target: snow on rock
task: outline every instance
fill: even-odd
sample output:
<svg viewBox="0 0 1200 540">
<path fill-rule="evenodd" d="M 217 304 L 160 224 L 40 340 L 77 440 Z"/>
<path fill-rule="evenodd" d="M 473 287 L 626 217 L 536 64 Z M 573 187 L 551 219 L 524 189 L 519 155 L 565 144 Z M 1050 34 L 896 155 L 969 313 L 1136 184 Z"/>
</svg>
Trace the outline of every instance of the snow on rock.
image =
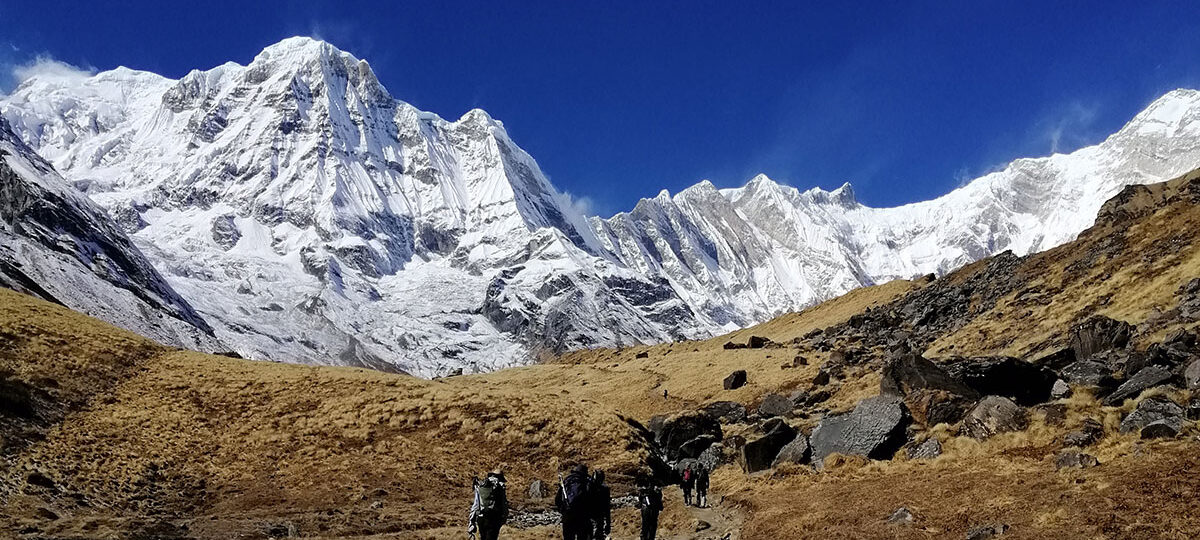
<svg viewBox="0 0 1200 540">
<path fill-rule="evenodd" d="M 18 135 L 117 220 L 175 289 L 212 325 L 218 338 L 248 358 L 354 365 L 432 376 L 456 369 L 487 370 L 518 364 L 544 351 L 708 336 L 813 304 L 860 286 L 933 272 L 941 273 L 998 251 L 1032 252 L 1068 241 L 1090 224 L 1101 204 L 1126 184 L 1162 181 L 1200 165 L 1200 93 L 1186 89 L 1168 93 L 1104 143 L 1066 155 L 1021 160 L 933 201 L 879 210 L 858 204 L 851 188 L 800 191 L 758 175 L 742 188 L 719 190 L 706 180 L 673 196 L 665 192 L 609 219 L 579 215 L 498 122 L 478 108 L 451 122 L 392 98 L 366 62 L 321 41 L 297 37 L 266 48 L 246 66 L 230 63 L 173 80 L 123 68 L 83 78 L 27 80 L 0 104 Z"/>
</svg>

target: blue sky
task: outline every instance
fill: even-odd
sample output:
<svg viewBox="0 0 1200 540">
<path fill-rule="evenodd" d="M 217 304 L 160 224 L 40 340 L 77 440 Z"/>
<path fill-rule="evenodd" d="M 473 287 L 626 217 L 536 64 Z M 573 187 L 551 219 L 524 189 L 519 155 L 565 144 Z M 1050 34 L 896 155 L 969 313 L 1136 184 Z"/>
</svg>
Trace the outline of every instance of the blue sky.
<svg viewBox="0 0 1200 540">
<path fill-rule="evenodd" d="M 313 35 L 368 60 L 394 96 L 451 119 L 476 106 L 504 121 L 515 141 L 532 154 L 559 188 L 585 199 L 601 215 L 623 210 L 664 188 L 674 192 L 707 177 L 720 186 L 739 186 L 759 171 L 801 189 L 853 183 L 862 202 L 879 207 L 935 197 L 1012 159 L 1070 150 L 1100 141 L 1156 97 L 1176 87 L 1200 87 L 1200 3 L 1170 0 L 1143 2 L 858 2 L 811 4 L 800 2 L 435 2 L 72 2 L 12 0 L 0 3 L 0 91 L 13 85 L 13 69 L 46 58 L 101 71 L 122 65 L 175 77 L 230 60 L 245 64 L 262 48 L 290 35 Z"/>
</svg>

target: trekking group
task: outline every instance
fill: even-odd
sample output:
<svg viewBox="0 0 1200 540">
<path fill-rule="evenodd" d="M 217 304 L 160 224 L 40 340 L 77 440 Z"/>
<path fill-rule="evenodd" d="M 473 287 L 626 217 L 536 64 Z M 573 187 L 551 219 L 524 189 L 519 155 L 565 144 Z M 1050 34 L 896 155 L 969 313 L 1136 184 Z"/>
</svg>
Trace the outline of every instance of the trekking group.
<svg viewBox="0 0 1200 540">
<path fill-rule="evenodd" d="M 607 540 L 611 536 L 612 514 L 612 496 L 603 471 L 597 470 L 590 474 L 587 465 L 574 465 L 565 477 L 560 476 L 554 505 L 560 514 L 564 540 Z M 479 540 L 497 540 L 500 530 L 507 520 L 509 512 L 504 475 L 501 471 L 492 471 L 481 481 L 475 481 L 475 492 L 469 518 L 468 534 L 473 540 L 478 533 Z M 662 490 L 652 478 L 642 476 L 637 483 L 637 506 L 641 515 L 641 540 L 656 540 L 659 515 L 663 508 Z M 703 507 L 707 504 L 708 472 L 704 467 L 688 465 L 680 477 L 686 505 Z M 692 491 L 697 495 L 693 502 Z"/>
</svg>

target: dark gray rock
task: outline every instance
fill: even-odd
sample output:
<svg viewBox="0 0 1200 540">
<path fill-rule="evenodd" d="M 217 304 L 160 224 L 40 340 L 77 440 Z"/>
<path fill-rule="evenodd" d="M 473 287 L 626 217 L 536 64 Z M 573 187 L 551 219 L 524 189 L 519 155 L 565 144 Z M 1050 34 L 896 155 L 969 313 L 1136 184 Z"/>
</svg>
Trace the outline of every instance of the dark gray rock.
<svg viewBox="0 0 1200 540">
<path fill-rule="evenodd" d="M 919 389 L 908 394 L 904 400 L 915 421 L 928 427 L 943 423 L 953 424 L 959 421 L 974 406 L 975 400 L 943 390 L 927 389 Z"/>
<path fill-rule="evenodd" d="M 774 393 L 769 393 L 764 396 L 762 401 L 758 408 L 758 414 L 763 417 L 780 416 L 786 416 L 792 411 L 794 404 L 790 399 L 780 394 Z"/>
<path fill-rule="evenodd" d="M 1008 397 L 1020 405 L 1029 406 L 1044 402 L 1050 399 L 1051 390 L 1058 376 L 1049 369 L 1013 357 L 985 357 L 966 359 L 947 364 L 947 371 L 957 379 L 964 383 L 979 395 L 991 395 Z"/>
<path fill-rule="evenodd" d="M 1046 425 L 1055 426 L 1062 426 L 1066 423 L 1067 408 L 1065 404 L 1061 403 L 1049 403 L 1036 406 L 1031 409 L 1034 412 L 1041 414 Z"/>
<path fill-rule="evenodd" d="M 747 345 L 750 348 L 762 348 L 767 347 L 774 344 L 773 341 L 765 337 L 759 336 L 750 336 Z"/>
<path fill-rule="evenodd" d="M 776 456 L 771 467 L 777 467 L 782 464 L 788 463 L 793 464 L 806 464 L 810 462 L 811 458 L 811 448 L 808 437 L 803 434 L 797 434 L 794 439 L 782 448 Z"/>
<path fill-rule="evenodd" d="M 1188 401 L 1186 409 L 1186 416 L 1188 420 L 1194 420 L 1192 421 L 1200 420 L 1200 395 L 1193 395 Z"/>
<path fill-rule="evenodd" d="M 1100 440 L 1104 433 L 1103 426 L 1097 420 L 1089 418 L 1084 421 L 1080 429 L 1067 433 L 1063 438 L 1063 442 L 1064 446 L 1073 447 L 1086 447 L 1091 445 Z"/>
<path fill-rule="evenodd" d="M 990 540 L 1003 535 L 1011 528 L 1006 524 L 990 524 L 980 526 L 972 527 L 968 532 L 966 536 L 966 540 Z"/>
<path fill-rule="evenodd" d="M 1122 420 L 1119 428 L 1122 433 L 1140 432 L 1152 424 L 1162 423 L 1167 427 L 1172 427 L 1176 433 L 1181 429 L 1184 416 L 1184 409 L 1171 400 L 1163 396 L 1153 396 L 1142 400 L 1135 409 Z M 1156 427 L 1151 433 L 1162 432 L 1161 427 Z"/>
<path fill-rule="evenodd" d="M 683 414 L 664 420 L 658 439 L 660 445 L 664 451 L 668 461 L 674 461 L 681 458 L 684 445 L 704 435 L 709 435 L 718 441 L 722 439 L 723 433 L 720 423 L 714 419 L 700 413 L 691 412 Z M 702 451 L 703 447 L 697 451 Z"/>
<path fill-rule="evenodd" d="M 931 437 L 918 444 L 907 446 L 906 451 L 907 457 L 911 460 L 924 460 L 933 459 L 939 456 L 942 452 L 942 446 L 939 440 L 935 437 Z"/>
<path fill-rule="evenodd" d="M 946 391 L 950 393 L 974 399 L 979 397 L 978 393 L 962 382 L 952 377 L 946 370 L 917 354 L 907 354 L 888 360 L 881 373 L 880 390 L 881 395 L 906 396 L 916 391 L 925 389 Z"/>
<path fill-rule="evenodd" d="M 905 507 L 900 507 L 887 518 L 886 522 L 890 525 L 909 525 L 913 523 L 915 519 L 915 517 L 909 509 Z"/>
<path fill-rule="evenodd" d="M 535 479 L 531 481 L 528 492 L 531 500 L 541 500 L 546 498 L 547 494 L 544 483 L 540 479 Z"/>
<path fill-rule="evenodd" d="M 1180 423 L 1167 420 L 1160 420 L 1151 423 L 1142 428 L 1139 435 L 1143 439 L 1170 438 L 1175 438 L 1179 433 L 1181 425 Z"/>
<path fill-rule="evenodd" d="M 744 370 L 738 370 L 733 372 L 723 380 L 723 388 L 726 390 L 732 390 L 740 388 L 747 383 L 747 372 Z"/>
<path fill-rule="evenodd" d="M 823 386 L 829 384 L 831 380 L 831 375 L 829 371 L 825 369 L 820 369 L 812 381 L 812 386 Z"/>
<path fill-rule="evenodd" d="M 721 465 L 729 462 L 724 451 L 725 445 L 717 443 L 702 452 L 695 460 L 708 470 L 714 470 Z"/>
<path fill-rule="evenodd" d="M 703 434 L 690 440 L 679 447 L 676 455 L 681 459 L 687 458 L 690 459 L 697 459 L 701 453 L 720 441 L 717 437 L 711 434 Z"/>
<path fill-rule="evenodd" d="M 1073 450 L 1064 450 L 1057 455 L 1055 459 L 1055 466 L 1057 470 L 1068 469 L 1082 469 L 1094 467 L 1099 465 L 1097 458 L 1089 454 Z"/>
<path fill-rule="evenodd" d="M 905 442 L 905 432 L 912 419 L 900 398 L 892 396 L 877 396 L 860 401 L 852 412 L 825 417 L 813 432 L 810 441 L 813 453 L 813 461 L 819 463 L 832 453 L 862 456 L 872 459 L 890 459 Z"/>
<path fill-rule="evenodd" d="M 745 406 L 740 403 L 729 401 L 721 401 L 711 403 L 700 409 L 701 413 L 722 423 L 730 424 L 743 422 L 746 418 L 747 414 L 747 410 Z"/>
<path fill-rule="evenodd" d="M 1115 348 L 1122 348 L 1126 346 L 1134 330 L 1132 325 L 1103 316 L 1097 314 L 1071 329 L 1070 345 L 1078 359 L 1087 359 L 1096 353 Z"/>
<path fill-rule="evenodd" d="M 1102 402 L 1108 406 L 1118 406 L 1127 399 L 1135 398 L 1145 390 L 1169 381 L 1172 377 L 1172 372 L 1160 366 L 1151 365 L 1142 369 L 1120 386 Z"/>
<path fill-rule="evenodd" d="M 1169 333 L 1163 340 L 1163 344 L 1169 346 L 1179 346 L 1185 348 L 1190 348 L 1195 346 L 1197 342 L 1196 334 L 1181 328 L 1179 328 Z"/>
<path fill-rule="evenodd" d="M 776 457 L 782 449 L 796 438 L 798 432 L 784 421 L 778 421 L 765 424 L 771 426 L 765 435 L 757 439 L 747 442 L 741 449 L 739 456 L 739 463 L 745 472 L 752 473 L 769 469 L 774 462 Z"/>
<path fill-rule="evenodd" d="M 1028 425 L 1028 416 L 1027 411 L 1008 398 L 1001 396 L 987 396 L 977 403 L 966 416 L 963 422 L 962 430 L 965 435 L 981 440 L 989 438 L 1000 433 L 1024 430 Z"/>
<path fill-rule="evenodd" d="M 1200 389 L 1200 360 L 1195 360 L 1190 363 L 1184 371 L 1183 375 L 1185 380 L 1186 386 L 1189 390 L 1195 390 Z"/>
<path fill-rule="evenodd" d="M 1113 389 L 1116 385 L 1113 369 L 1103 363 L 1092 360 L 1080 360 L 1067 366 L 1060 371 L 1060 376 L 1069 384 L 1077 385 L 1100 389 Z"/>
<path fill-rule="evenodd" d="M 241 233 L 236 223 L 234 214 L 220 216 L 214 219 L 211 225 L 211 234 L 212 240 L 226 251 L 233 248 L 241 238 Z"/>
<path fill-rule="evenodd" d="M 723 349 L 726 350 L 743 349 L 748 347 L 744 344 L 735 343 L 730 341 L 723 344 Z"/>
</svg>

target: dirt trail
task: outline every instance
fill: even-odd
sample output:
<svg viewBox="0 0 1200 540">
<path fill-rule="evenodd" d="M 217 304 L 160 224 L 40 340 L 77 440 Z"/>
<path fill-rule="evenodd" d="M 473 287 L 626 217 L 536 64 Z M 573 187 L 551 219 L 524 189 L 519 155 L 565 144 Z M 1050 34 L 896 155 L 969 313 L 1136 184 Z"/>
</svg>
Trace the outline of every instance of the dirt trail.
<svg viewBox="0 0 1200 540">
<path fill-rule="evenodd" d="M 740 540 L 743 519 L 740 513 L 716 501 L 716 504 L 703 508 L 689 507 L 687 510 L 698 523 L 707 523 L 708 527 L 696 532 L 670 535 L 658 535 L 660 540 Z M 632 535 L 630 539 L 637 540 Z"/>
</svg>

